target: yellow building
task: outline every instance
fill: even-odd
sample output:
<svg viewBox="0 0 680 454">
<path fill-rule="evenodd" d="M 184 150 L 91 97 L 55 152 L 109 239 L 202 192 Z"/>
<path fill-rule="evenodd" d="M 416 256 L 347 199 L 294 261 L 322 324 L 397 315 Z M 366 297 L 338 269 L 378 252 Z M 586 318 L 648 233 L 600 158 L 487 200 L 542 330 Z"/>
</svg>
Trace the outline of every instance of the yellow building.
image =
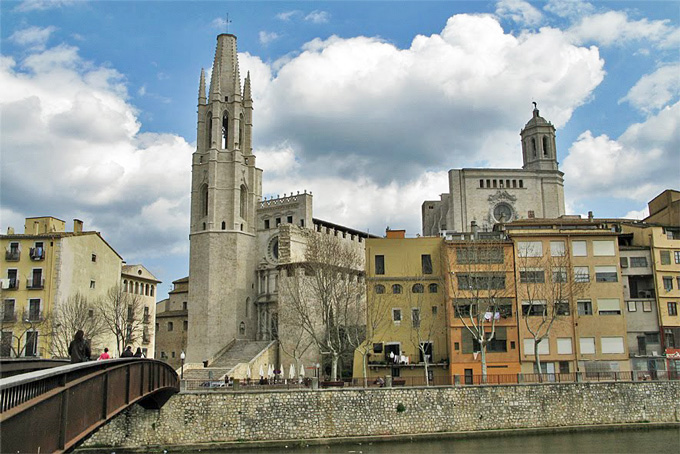
<svg viewBox="0 0 680 454">
<path fill-rule="evenodd" d="M 514 281 L 514 255 L 512 242 L 506 240 L 500 231 L 451 235 L 444 244 L 447 267 L 447 298 L 450 360 L 451 364 L 450 375 L 463 377 L 462 384 L 478 383 L 482 374 L 482 357 L 486 365 L 488 382 L 516 382 L 516 374 L 520 372 L 515 288 Z M 487 340 L 485 351 L 481 347 L 481 339 Z"/>
<path fill-rule="evenodd" d="M 667 366 L 670 371 L 680 372 L 680 316 L 678 312 L 680 303 L 680 228 L 672 226 L 665 226 L 643 223 L 620 223 L 621 231 L 633 235 L 633 244 L 650 248 L 659 323 L 661 339 L 665 354 L 668 359 Z"/>
<path fill-rule="evenodd" d="M 367 332 L 365 344 L 355 351 L 353 373 L 355 378 L 363 378 L 364 358 L 367 363 L 367 377 L 372 381 L 389 376 L 398 384 L 424 385 L 427 367 L 429 384 L 449 384 L 444 281 L 441 254 L 442 239 L 435 237 L 405 238 L 405 231 L 388 231 L 386 238 L 370 238 L 366 240 Z"/>
<path fill-rule="evenodd" d="M 535 371 L 534 337 L 531 333 L 540 322 L 544 307 L 555 310 L 556 316 L 547 338 L 537 345 L 543 372 L 553 373 L 629 371 L 626 316 L 623 306 L 623 294 L 617 234 L 603 224 L 576 216 L 564 216 L 556 219 L 531 219 L 515 221 L 504 226 L 509 238 L 514 242 L 516 271 L 518 310 L 522 315 L 519 321 L 520 357 L 523 373 L 531 373 Z M 541 291 L 547 288 L 554 296 L 541 296 Z"/>
<path fill-rule="evenodd" d="M 57 342 L 60 323 L 53 323 L 55 307 L 80 294 L 90 303 L 105 298 L 110 289 L 121 284 L 121 275 L 124 263 L 120 255 L 96 231 L 84 231 L 82 221 L 74 220 L 73 231 L 67 233 L 65 222 L 53 217 L 34 217 L 26 219 L 23 234 L 16 233 L 10 227 L 6 235 L 0 235 L 0 244 L 5 250 L 1 269 L 2 307 L 1 327 L 2 335 L 0 357 L 37 356 L 47 358 L 65 355 L 64 340 Z M 105 344 L 113 351 L 112 343 L 103 335 L 100 342 L 92 345 L 92 354 L 97 356 Z M 155 283 L 149 290 L 155 292 Z M 154 283 L 159 282 L 151 276 Z"/>
<path fill-rule="evenodd" d="M 169 297 L 157 303 L 156 315 L 155 340 L 156 357 L 159 359 L 168 363 L 175 369 L 179 368 L 181 364 L 181 353 L 186 352 L 188 323 L 188 277 L 173 281 L 173 288 L 169 293 Z"/>
</svg>

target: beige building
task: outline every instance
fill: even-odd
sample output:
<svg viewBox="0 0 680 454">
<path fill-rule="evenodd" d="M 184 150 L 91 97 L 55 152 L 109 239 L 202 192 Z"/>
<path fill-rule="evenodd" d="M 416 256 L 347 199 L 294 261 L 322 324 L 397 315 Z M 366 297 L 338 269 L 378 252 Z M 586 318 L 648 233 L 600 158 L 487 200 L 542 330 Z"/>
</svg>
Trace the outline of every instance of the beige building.
<svg viewBox="0 0 680 454">
<path fill-rule="evenodd" d="M 648 203 L 648 207 L 650 215 L 644 219 L 644 222 L 662 225 L 669 227 L 680 227 L 680 191 L 668 189 L 664 191 Z"/>
<path fill-rule="evenodd" d="M 168 293 L 168 298 L 160 301 L 156 305 L 155 342 L 156 358 L 169 363 L 175 370 L 181 366 L 181 353 L 186 351 L 188 327 L 188 282 L 190 278 L 187 277 L 173 281 L 173 289 Z"/>
<path fill-rule="evenodd" d="M 405 231 L 388 231 L 386 238 L 370 238 L 366 242 L 367 335 L 365 344 L 355 351 L 353 373 L 355 378 L 362 378 L 364 355 L 367 362 L 367 374 L 370 381 L 390 375 L 395 380 L 402 380 L 407 384 L 424 384 L 426 361 L 430 384 L 447 384 L 449 362 L 446 319 L 446 301 L 441 253 L 443 240 L 439 238 L 405 238 Z"/>
<path fill-rule="evenodd" d="M 522 147 L 523 165 L 522 169 L 507 169 L 477 168 L 453 169 L 448 172 L 449 192 L 441 195 L 439 201 L 425 201 L 422 206 L 422 230 L 424 236 L 437 236 L 446 232 L 468 232 L 473 221 L 482 230 L 490 231 L 495 223 L 531 218 L 553 218 L 565 214 L 563 187 L 563 174 L 558 168 L 554 126 L 539 115 L 538 109 L 534 108 L 532 116 L 520 133 Z"/>
<path fill-rule="evenodd" d="M 11 227 L 7 234 L 0 236 L 0 243 L 5 250 L 2 266 L 2 356 L 28 356 L 51 357 L 59 354 L 53 338 L 52 314 L 56 308 L 70 298 L 80 293 L 90 304 L 105 298 L 110 289 L 123 283 L 125 278 L 145 287 L 140 291 L 149 310 L 149 324 L 153 318 L 155 286 L 158 282 L 142 265 L 126 266 L 119 254 L 96 231 L 84 231 L 82 221 L 74 220 L 73 231 L 67 233 L 65 222 L 53 217 L 26 218 L 23 234 L 15 233 Z M 113 346 L 106 336 L 102 336 L 92 347 L 94 356 L 105 346 Z M 149 332 L 148 345 L 153 345 L 153 332 Z"/>
<path fill-rule="evenodd" d="M 134 342 L 135 347 L 140 347 L 145 357 L 151 358 L 155 358 L 155 345 L 154 338 L 155 334 L 154 325 L 154 320 L 156 316 L 156 293 L 157 285 L 161 282 L 147 269 L 142 264 L 132 265 L 123 264 L 121 274 L 123 291 L 134 295 L 139 299 L 141 312 L 141 337 Z"/>
<path fill-rule="evenodd" d="M 592 219 L 582 219 L 578 216 L 566 216 L 556 219 L 539 219 L 515 221 L 504 226 L 515 247 L 518 310 L 523 314 L 519 322 L 520 358 L 523 373 L 532 373 L 535 369 L 534 343 L 525 319 L 539 319 L 541 311 L 527 309 L 536 286 L 547 286 L 556 282 L 573 283 L 577 286 L 567 285 L 559 300 L 561 304 L 556 308 L 558 314 L 547 339 L 538 344 L 543 372 L 552 373 L 630 371 L 627 336 L 626 313 L 623 303 L 623 291 L 617 233 Z"/>
</svg>

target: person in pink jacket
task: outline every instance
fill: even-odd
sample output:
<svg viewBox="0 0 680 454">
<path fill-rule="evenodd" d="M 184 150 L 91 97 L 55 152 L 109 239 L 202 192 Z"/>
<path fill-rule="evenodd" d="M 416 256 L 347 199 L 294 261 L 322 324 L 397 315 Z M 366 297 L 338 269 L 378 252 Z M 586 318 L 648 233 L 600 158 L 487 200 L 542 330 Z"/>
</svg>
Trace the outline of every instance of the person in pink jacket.
<svg viewBox="0 0 680 454">
<path fill-rule="evenodd" d="M 104 349 L 103 353 L 99 356 L 98 360 L 104 360 L 109 359 L 111 358 L 108 352 L 108 348 L 104 348 Z"/>
</svg>

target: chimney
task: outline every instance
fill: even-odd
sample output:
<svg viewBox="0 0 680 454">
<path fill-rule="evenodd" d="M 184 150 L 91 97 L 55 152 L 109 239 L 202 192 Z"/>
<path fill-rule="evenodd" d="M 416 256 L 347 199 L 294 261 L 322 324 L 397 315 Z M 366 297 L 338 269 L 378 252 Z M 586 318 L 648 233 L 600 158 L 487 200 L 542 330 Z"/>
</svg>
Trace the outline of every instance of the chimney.
<svg viewBox="0 0 680 454">
<path fill-rule="evenodd" d="M 83 229 L 83 221 L 82 221 L 78 219 L 74 219 L 74 223 L 73 230 L 74 233 L 82 233 Z"/>
<path fill-rule="evenodd" d="M 405 230 L 392 230 L 388 227 L 386 230 L 386 238 L 393 239 L 404 239 L 405 237 Z"/>
<path fill-rule="evenodd" d="M 8 227 L 7 231 L 7 235 L 13 235 L 15 232 L 14 228 L 12 227 Z"/>
<path fill-rule="evenodd" d="M 593 211 L 589 211 L 588 214 L 588 220 L 589 222 L 593 222 Z"/>
</svg>

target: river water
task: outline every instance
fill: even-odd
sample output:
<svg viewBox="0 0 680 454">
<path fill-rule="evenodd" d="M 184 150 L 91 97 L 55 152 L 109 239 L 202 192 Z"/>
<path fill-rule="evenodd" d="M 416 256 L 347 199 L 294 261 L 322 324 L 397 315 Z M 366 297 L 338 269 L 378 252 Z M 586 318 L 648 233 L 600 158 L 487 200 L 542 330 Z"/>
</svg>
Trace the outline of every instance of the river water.
<svg viewBox="0 0 680 454">
<path fill-rule="evenodd" d="M 668 454 L 680 454 L 680 428 L 672 429 L 655 429 L 604 431 L 503 436 L 493 435 L 462 439 L 429 440 L 341 444 L 299 447 L 290 446 L 286 447 L 213 451 L 200 450 L 201 454 L 253 454 L 257 453 L 298 454 L 421 454 L 456 453 L 497 454 L 563 453 L 588 454 L 613 453 Z"/>
</svg>

